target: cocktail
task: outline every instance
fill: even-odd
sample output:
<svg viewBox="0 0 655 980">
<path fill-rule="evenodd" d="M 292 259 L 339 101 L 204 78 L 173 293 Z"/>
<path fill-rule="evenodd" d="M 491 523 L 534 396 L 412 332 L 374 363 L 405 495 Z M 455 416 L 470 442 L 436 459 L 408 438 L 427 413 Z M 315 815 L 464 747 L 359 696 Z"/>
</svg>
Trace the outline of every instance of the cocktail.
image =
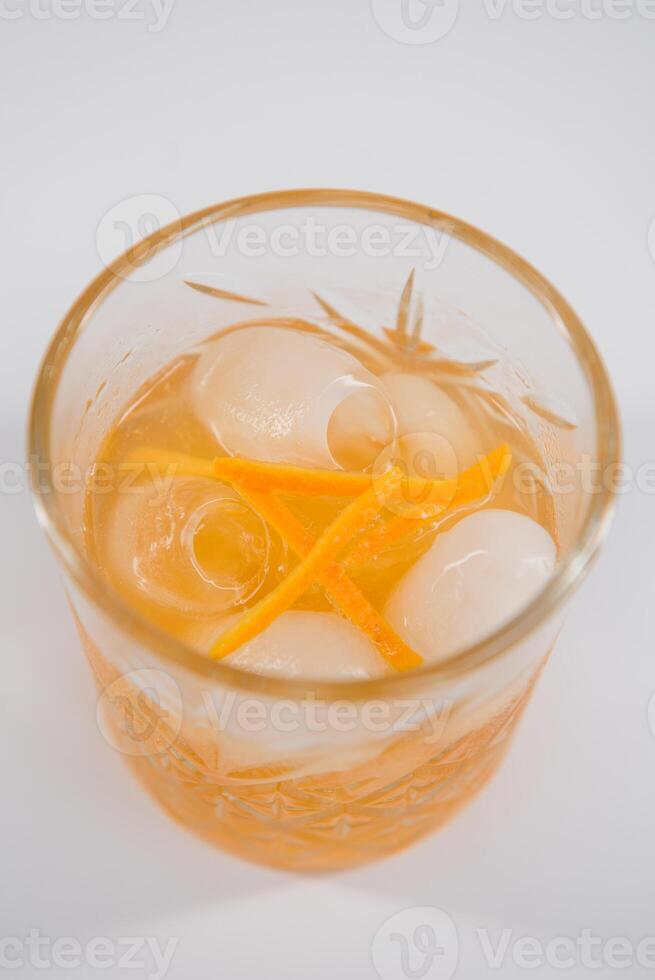
<svg viewBox="0 0 655 980">
<path fill-rule="evenodd" d="M 245 857 L 286 867 L 321 868 L 357 863 L 391 853 L 441 825 L 479 791 L 496 768 L 561 625 L 564 604 L 598 548 L 610 508 L 611 485 L 588 486 L 589 463 L 604 474 L 618 458 L 616 413 L 604 368 L 583 327 L 558 293 L 521 259 L 482 233 L 446 215 L 398 200 L 346 191 L 304 191 L 265 195 L 217 206 L 166 227 L 120 258 L 88 288 L 64 321 L 48 353 L 36 388 L 30 447 L 41 474 L 38 511 L 62 562 L 76 622 L 99 688 L 99 724 L 151 793 L 183 826 Z"/>
</svg>

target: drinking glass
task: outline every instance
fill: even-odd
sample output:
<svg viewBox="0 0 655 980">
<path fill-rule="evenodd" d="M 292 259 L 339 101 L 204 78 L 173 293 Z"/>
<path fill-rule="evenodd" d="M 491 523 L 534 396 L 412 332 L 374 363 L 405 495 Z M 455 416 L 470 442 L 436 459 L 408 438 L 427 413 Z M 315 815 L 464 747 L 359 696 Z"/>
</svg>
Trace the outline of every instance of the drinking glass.
<svg viewBox="0 0 655 980">
<path fill-rule="evenodd" d="M 613 500 L 612 480 L 604 479 L 619 459 L 619 429 L 614 401 L 602 359 L 576 314 L 551 284 L 517 254 L 473 226 L 426 206 L 369 193 L 321 189 L 262 194 L 217 205 L 162 226 L 109 264 L 71 307 L 50 343 L 37 379 L 28 431 L 37 514 L 60 563 L 73 615 L 98 687 L 98 723 L 110 746 L 119 751 L 154 798 L 184 827 L 246 859 L 291 868 L 328 868 L 368 861 L 400 849 L 444 824 L 484 786 L 498 766 L 559 631 L 568 602 L 603 541 Z M 430 345 L 453 385 L 464 385 L 499 427 L 509 425 L 539 462 L 539 481 L 533 476 L 528 488 L 547 500 L 559 554 L 555 573 L 536 598 L 491 635 L 433 665 L 377 679 L 329 683 L 251 674 L 209 659 L 143 617 L 102 576 L 85 541 L 87 483 L 104 437 L 146 380 L 177 357 L 233 323 L 264 320 L 272 313 L 380 344 Z"/>
</svg>

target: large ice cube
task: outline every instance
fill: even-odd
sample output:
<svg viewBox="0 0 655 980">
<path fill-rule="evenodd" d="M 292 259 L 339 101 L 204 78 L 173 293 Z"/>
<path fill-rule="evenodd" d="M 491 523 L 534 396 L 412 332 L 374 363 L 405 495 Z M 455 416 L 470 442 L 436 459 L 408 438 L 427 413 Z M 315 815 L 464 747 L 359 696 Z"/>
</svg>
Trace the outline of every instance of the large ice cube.
<svg viewBox="0 0 655 980">
<path fill-rule="evenodd" d="M 480 448 L 475 431 L 456 402 L 432 381 L 426 377 L 404 372 L 390 372 L 383 375 L 382 379 L 388 392 L 397 420 L 397 432 L 401 440 L 402 453 L 412 471 L 421 476 L 449 477 L 473 463 Z"/>
<path fill-rule="evenodd" d="M 312 334 L 273 326 L 252 326 L 229 333 L 209 344 L 196 365 L 193 381 L 196 412 L 228 453 L 268 461 L 329 468 L 356 468 L 368 466 L 395 435 L 395 420 L 383 384 L 349 353 Z"/>
<path fill-rule="evenodd" d="M 385 611 L 386 618 L 407 643 L 424 656 L 427 662 L 436 662 L 481 640 L 510 619 L 534 598 L 552 574 L 556 559 L 556 547 L 550 535 L 537 523 L 526 516 L 506 510 L 489 509 L 467 516 L 451 530 L 438 536 L 427 553 L 410 569 L 395 587 L 388 600 Z"/>
<path fill-rule="evenodd" d="M 208 479 L 185 477 L 167 477 L 162 482 L 133 487 L 117 496 L 108 519 L 101 561 L 121 587 L 181 613 L 206 615 L 229 609 L 253 596 L 261 585 L 269 570 L 271 545 L 268 529 L 261 519 L 231 488 Z"/>
<path fill-rule="evenodd" d="M 264 631 L 225 658 L 224 662 L 244 670 L 265 675 L 287 677 L 300 677 L 316 680 L 351 680 L 364 679 L 384 675 L 389 669 L 371 641 L 345 619 L 335 613 L 292 610 L 283 613 Z M 216 637 L 235 622 L 231 615 L 210 635 L 206 629 L 197 636 L 202 637 L 199 645 L 206 653 Z"/>
</svg>

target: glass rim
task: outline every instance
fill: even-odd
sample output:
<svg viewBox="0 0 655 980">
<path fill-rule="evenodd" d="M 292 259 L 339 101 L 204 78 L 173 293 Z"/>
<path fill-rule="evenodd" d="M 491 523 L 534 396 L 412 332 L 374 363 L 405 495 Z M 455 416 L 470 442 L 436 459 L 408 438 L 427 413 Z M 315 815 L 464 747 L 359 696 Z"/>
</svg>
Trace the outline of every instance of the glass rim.
<svg viewBox="0 0 655 980">
<path fill-rule="evenodd" d="M 187 644 L 158 628 L 109 585 L 73 541 L 65 526 L 52 479 L 50 436 L 52 408 L 65 362 L 94 308 L 125 279 L 125 272 L 144 263 L 162 249 L 210 224 L 260 212 L 305 207 L 350 207 L 397 216 L 440 229 L 489 258 L 524 285 L 544 307 L 573 350 L 592 394 L 597 438 L 597 454 L 601 472 L 620 461 L 620 427 L 615 399 L 604 363 L 592 339 L 571 306 L 545 277 L 513 250 L 471 224 L 436 209 L 399 198 L 355 190 L 314 188 L 270 192 L 238 198 L 196 211 L 160 229 L 118 257 L 90 282 L 62 319 L 43 356 L 33 390 L 28 427 L 28 459 L 42 461 L 45 477 L 38 493 L 33 487 L 37 516 L 60 562 L 74 581 L 99 610 L 168 663 L 176 663 L 205 679 L 241 690 L 272 696 L 299 698 L 308 693 L 325 700 L 387 698 L 417 684 L 438 680 L 452 681 L 500 658 L 536 629 L 561 606 L 585 576 L 607 532 L 616 492 L 602 483 L 597 494 L 593 495 L 583 524 L 567 555 L 558 564 L 554 574 L 533 600 L 491 635 L 435 664 L 384 677 L 353 681 L 315 681 L 305 678 L 277 678 L 245 672 L 222 661 L 212 661 Z"/>
</svg>

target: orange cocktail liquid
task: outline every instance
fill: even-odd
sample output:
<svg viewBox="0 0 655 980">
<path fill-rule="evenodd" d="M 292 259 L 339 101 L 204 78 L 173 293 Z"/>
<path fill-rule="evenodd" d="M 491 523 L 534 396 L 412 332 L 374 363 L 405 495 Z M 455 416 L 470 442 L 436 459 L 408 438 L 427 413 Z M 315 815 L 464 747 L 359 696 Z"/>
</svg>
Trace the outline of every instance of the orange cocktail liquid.
<svg viewBox="0 0 655 980">
<path fill-rule="evenodd" d="M 545 656 L 495 689 L 458 694 L 449 705 L 436 739 L 433 719 L 370 741 L 365 736 L 308 745 L 269 739 L 266 733 L 241 739 L 238 731 L 218 729 L 201 711 L 207 699 L 195 688 L 192 696 L 180 680 L 181 697 L 195 699 L 191 714 L 183 720 L 134 685 L 114 657 L 81 629 L 85 648 L 102 692 L 105 721 L 139 778 L 171 815 L 204 838 L 249 859 L 287 867 L 318 868 L 351 864 L 389 854 L 444 823 L 484 785 L 499 763 Z M 103 479 L 90 482 L 85 509 L 85 548 L 109 583 L 143 617 L 207 658 L 215 652 L 226 616 L 250 612 L 292 574 L 303 556 L 256 508 L 261 486 L 239 491 L 214 474 L 214 460 L 229 456 L 197 413 L 192 396 L 192 377 L 199 354 L 194 351 L 173 361 L 142 387 L 116 420 L 98 455 L 96 471 Z M 507 404 L 461 369 L 450 371 L 436 360 L 433 377 L 458 407 L 476 441 L 480 459 L 501 444 L 508 447 L 512 462 L 501 480 L 457 508 L 420 516 L 392 506 L 371 517 L 369 530 L 384 542 L 372 551 L 358 537 L 338 556 L 339 571 L 379 616 L 394 585 L 442 533 L 473 511 L 493 506 L 529 515 L 556 537 L 553 502 L 538 478 L 540 454 Z M 352 501 L 339 495 L 296 492 L 291 486 L 274 497 L 315 542 Z M 294 599 L 291 609 L 333 613 L 335 604 L 324 579 L 316 579 Z M 376 376 L 390 368 L 374 345 L 366 356 L 358 345 L 356 354 Z M 426 376 L 425 361 L 404 354 L 401 369 Z M 532 485 L 511 478 L 519 466 L 531 463 Z M 369 473 L 371 460 L 353 458 L 348 470 Z M 305 324 L 285 321 L 285 329 L 306 330 Z M 397 530 L 384 539 L 388 524 Z"/>
</svg>

